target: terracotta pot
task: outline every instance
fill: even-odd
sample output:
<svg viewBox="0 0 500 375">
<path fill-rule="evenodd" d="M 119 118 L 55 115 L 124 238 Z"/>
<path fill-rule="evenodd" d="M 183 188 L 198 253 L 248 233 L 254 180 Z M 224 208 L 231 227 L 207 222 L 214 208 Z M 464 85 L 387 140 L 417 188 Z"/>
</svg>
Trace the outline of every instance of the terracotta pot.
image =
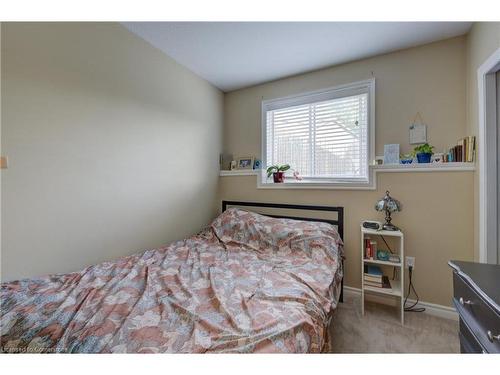
<svg viewBox="0 0 500 375">
<path fill-rule="evenodd" d="M 285 179 L 285 172 L 275 172 L 274 171 L 273 176 L 274 183 L 283 183 Z"/>
</svg>

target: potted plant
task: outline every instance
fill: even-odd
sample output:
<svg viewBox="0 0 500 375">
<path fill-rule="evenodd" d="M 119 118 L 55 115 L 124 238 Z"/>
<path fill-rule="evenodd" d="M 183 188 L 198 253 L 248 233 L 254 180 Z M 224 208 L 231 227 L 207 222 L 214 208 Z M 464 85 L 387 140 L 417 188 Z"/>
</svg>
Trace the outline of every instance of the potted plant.
<svg viewBox="0 0 500 375">
<path fill-rule="evenodd" d="M 271 166 L 267 168 L 267 176 L 268 178 L 272 175 L 275 183 L 283 183 L 285 178 L 285 171 L 286 171 L 290 169 L 290 165 L 289 164 L 285 164 L 283 165 L 277 165 Z"/>
<path fill-rule="evenodd" d="M 430 163 L 433 152 L 434 147 L 429 145 L 430 144 L 426 143 L 415 147 L 413 152 L 416 156 L 418 161 L 418 163 Z"/>
</svg>

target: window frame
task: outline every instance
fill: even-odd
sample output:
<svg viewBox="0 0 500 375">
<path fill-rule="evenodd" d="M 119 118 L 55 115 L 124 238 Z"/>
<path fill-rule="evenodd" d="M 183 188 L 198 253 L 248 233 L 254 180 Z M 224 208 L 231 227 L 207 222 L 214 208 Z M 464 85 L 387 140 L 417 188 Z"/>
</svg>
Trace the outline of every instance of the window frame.
<svg viewBox="0 0 500 375">
<path fill-rule="evenodd" d="M 261 158 L 263 168 L 267 167 L 267 111 L 282 108 L 324 100 L 344 97 L 361 93 L 368 93 L 367 114 L 367 131 L 368 143 L 367 158 L 366 162 L 368 175 L 366 180 L 344 178 L 322 177 L 313 177 L 298 181 L 288 178 L 284 183 L 276 184 L 268 180 L 264 168 L 260 176 L 259 187 L 290 187 L 301 187 L 312 186 L 321 188 L 323 186 L 331 188 L 337 186 L 341 188 L 364 188 L 372 186 L 373 182 L 371 163 L 375 158 L 375 78 L 364 80 L 313 91 L 267 100 L 262 100 L 261 105 Z"/>
</svg>

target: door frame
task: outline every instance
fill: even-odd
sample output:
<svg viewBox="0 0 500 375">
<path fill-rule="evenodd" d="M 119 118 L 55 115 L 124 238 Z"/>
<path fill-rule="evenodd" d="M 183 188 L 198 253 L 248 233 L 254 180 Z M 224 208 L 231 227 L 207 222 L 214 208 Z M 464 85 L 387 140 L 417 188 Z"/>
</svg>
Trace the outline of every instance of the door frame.
<svg viewBox="0 0 500 375">
<path fill-rule="evenodd" d="M 500 70 L 500 47 L 480 66 L 477 72 L 478 82 L 478 110 L 479 118 L 478 141 L 479 176 L 479 262 L 484 263 L 497 263 L 498 220 L 497 191 L 497 123 L 496 105 L 497 101 L 496 82 L 496 72 Z M 488 249 L 494 249 L 494 253 L 488 253 Z"/>
</svg>

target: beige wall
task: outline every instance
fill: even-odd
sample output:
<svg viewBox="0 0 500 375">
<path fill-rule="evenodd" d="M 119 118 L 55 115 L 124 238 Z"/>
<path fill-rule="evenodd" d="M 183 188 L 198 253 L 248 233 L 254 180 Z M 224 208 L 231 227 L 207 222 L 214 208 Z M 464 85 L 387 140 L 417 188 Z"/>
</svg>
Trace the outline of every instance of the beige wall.
<svg viewBox="0 0 500 375">
<path fill-rule="evenodd" d="M 224 151 L 236 155 L 260 155 L 260 104 L 263 99 L 270 99 L 361 80 L 374 76 L 376 80 L 376 154 L 383 154 L 383 145 L 387 143 L 400 143 L 402 152 L 411 150 L 408 140 L 408 126 L 418 110 L 428 125 L 428 140 L 440 151 L 452 145 L 461 137 L 466 135 L 466 54 L 465 36 L 313 72 L 225 94 Z M 431 173 L 386 173 L 378 175 L 378 187 L 376 191 L 319 190 L 257 190 L 255 177 L 223 177 L 220 183 L 220 199 L 232 199 L 309 204 L 340 205 L 345 207 L 346 222 L 345 239 L 347 256 L 346 285 L 360 288 L 360 244 L 359 223 L 364 219 L 383 219 L 373 208 L 374 203 L 386 189 L 390 189 L 393 196 L 401 200 L 404 206 L 403 211 L 394 215 L 394 222 L 404 229 L 406 237 L 406 255 L 416 256 L 415 285 L 422 300 L 450 306 L 452 293 L 451 272 L 446 263 L 450 259 L 473 260 L 473 172 L 435 172 Z"/>
<path fill-rule="evenodd" d="M 500 22 L 482 22 L 478 23 L 474 23 L 467 37 L 467 119 L 468 133 L 478 136 L 478 122 L 479 118 L 478 107 L 478 92 L 477 71 L 490 55 L 500 47 Z M 478 235 L 479 231 L 479 170 L 476 170 L 474 177 L 474 215 L 475 219 L 474 224 L 474 235 L 475 259 L 479 260 L 479 239 Z"/>
<path fill-rule="evenodd" d="M 2 153 L 9 157 L 9 169 L 2 171 L 2 280 L 77 270 L 85 266 L 170 242 L 196 232 L 212 218 L 218 180 L 218 155 L 222 147 L 223 93 L 119 25 L 114 23 L 26 24 L 2 23 Z"/>
</svg>

